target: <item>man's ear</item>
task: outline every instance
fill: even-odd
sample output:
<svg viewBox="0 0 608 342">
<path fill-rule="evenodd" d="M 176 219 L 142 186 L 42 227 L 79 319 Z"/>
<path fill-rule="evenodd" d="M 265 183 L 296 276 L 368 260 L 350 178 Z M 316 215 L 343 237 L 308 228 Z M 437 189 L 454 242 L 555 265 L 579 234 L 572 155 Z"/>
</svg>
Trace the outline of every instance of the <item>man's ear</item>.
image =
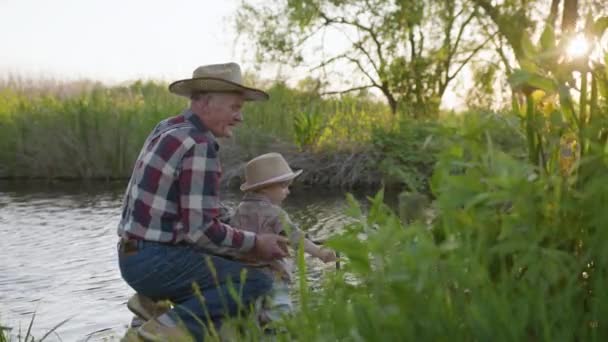
<svg viewBox="0 0 608 342">
<path fill-rule="evenodd" d="M 200 113 L 205 111 L 204 110 L 208 107 L 210 101 L 210 97 L 208 96 L 203 96 L 198 99 L 193 101 L 192 102 L 192 106 L 195 111 Z"/>
</svg>

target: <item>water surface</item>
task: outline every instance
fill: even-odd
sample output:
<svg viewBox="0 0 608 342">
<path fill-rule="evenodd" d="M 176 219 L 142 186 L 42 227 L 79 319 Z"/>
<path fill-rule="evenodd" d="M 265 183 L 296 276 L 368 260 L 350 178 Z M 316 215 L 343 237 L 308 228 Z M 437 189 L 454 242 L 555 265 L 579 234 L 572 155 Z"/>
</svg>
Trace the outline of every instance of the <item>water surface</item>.
<svg viewBox="0 0 608 342">
<path fill-rule="evenodd" d="M 125 183 L 96 183 L 92 184 L 68 183 L 48 184 L 37 182 L 0 182 L 0 325 L 13 327 L 13 334 L 21 327 L 25 332 L 34 312 L 36 316 L 32 333 L 39 338 L 59 322 L 69 319 L 48 341 L 118 340 L 125 330 L 132 317 L 125 304 L 133 292 L 121 278 L 117 265 L 116 242 L 116 226 L 119 219 L 121 202 Z M 316 189 L 303 189 L 295 192 L 288 198 L 284 206 L 294 221 L 314 239 L 323 239 L 340 230 L 348 219 L 344 214 L 345 205 L 344 193 L 340 191 L 324 191 Z M 334 265 L 325 265 L 315 260 L 310 260 L 309 278 L 314 282 L 319 280 L 325 272 L 331 272 Z M 226 191 L 222 201 L 233 208 L 240 198 L 241 193 Z"/>
</svg>

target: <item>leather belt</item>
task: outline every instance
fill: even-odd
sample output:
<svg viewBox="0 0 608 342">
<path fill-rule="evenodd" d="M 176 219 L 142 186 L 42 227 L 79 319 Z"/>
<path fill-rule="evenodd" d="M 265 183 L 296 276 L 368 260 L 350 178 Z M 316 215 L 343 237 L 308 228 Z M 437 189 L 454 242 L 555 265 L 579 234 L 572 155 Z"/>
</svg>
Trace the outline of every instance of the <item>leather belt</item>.
<svg viewBox="0 0 608 342">
<path fill-rule="evenodd" d="M 140 239 L 136 239 L 129 237 L 121 237 L 118 243 L 118 251 L 126 256 L 135 254 L 139 251 L 147 246 L 156 245 L 161 245 L 179 247 L 186 247 L 191 245 L 184 242 L 177 243 L 177 244 L 146 240 Z"/>
</svg>

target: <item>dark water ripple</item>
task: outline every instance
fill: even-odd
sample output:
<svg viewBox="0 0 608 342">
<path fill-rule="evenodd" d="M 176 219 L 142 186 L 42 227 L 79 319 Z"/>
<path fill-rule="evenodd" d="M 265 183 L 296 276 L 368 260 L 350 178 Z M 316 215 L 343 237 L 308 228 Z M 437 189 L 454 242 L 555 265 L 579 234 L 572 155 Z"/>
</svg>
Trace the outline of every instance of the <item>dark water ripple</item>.
<svg viewBox="0 0 608 342">
<path fill-rule="evenodd" d="M 35 311 L 34 336 L 40 337 L 59 322 L 69 319 L 67 323 L 57 330 L 58 336 L 52 336 L 46 340 L 80 341 L 119 340 L 131 318 L 125 304 L 132 291 L 121 278 L 117 265 L 115 228 L 119 217 L 123 185 L 84 187 L 76 185 L 67 190 L 65 186 L 53 187 L 18 184 L 3 182 L 0 186 L 0 324 L 25 330 Z M 285 207 L 295 221 L 315 239 L 324 239 L 340 229 L 348 219 L 343 215 L 345 204 L 343 194 L 311 192 L 307 191 L 295 194 L 287 200 Z M 318 283 L 325 272 L 331 272 L 335 265 L 326 265 L 316 260 L 309 260 L 308 276 L 312 284 Z M 240 193 L 228 193 L 224 199 L 229 206 L 235 206 L 240 198 Z"/>
</svg>

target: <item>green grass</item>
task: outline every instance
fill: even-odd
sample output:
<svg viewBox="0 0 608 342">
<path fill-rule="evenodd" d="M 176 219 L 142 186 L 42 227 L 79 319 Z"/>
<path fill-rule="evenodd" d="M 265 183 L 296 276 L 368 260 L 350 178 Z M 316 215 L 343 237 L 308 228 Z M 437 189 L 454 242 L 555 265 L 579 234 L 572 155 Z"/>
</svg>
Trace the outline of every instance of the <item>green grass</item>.
<svg viewBox="0 0 608 342">
<path fill-rule="evenodd" d="M 36 314 L 34 313 L 28 324 L 26 332 L 22 332 L 21 325 L 17 331 L 11 327 L 0 326 L 0 342 L 41 342 L 45 340 L 54 333 L 56 336 L 56 330 L 63 325 L 69 321 L 69 319 L 65 319 L 46 332 L 41 338 L 37 339 L 32 334 L 32 329 L 34 325 Z"/>
<path fill-rule="evenodd" d="M 608 197 L 608 162 L 599 163 L 593 178 L 576 188 L 569 185 L 568 180 L 558 172 L 549 177 L 536 177 L 534 167 L 524 158 L 515 158 L 505 153 L 486 135 L 485 142 L 470 132 L 459 134 L 460 143 L 442 151 L 431 183 L 435 200 L 436 217 L 430 225 L 418 221 L 404 227 L 401 219 L 386 206 L 382 191 L 371 199 L 371 207 L 365 214 L 351 197 L 348 212 L 356 221 L 327 243 L 344 255 L 346 261 L 342 270 L 328 276 L 321 290 L 311 292 L 303 278 L 299 284 L 300 306 L 294 317 L 278 324 L 280 333 L 275 340 L 328 341 L 344 340 L 373 341 L 416 340 L 431 341 L 600 341 L 608 339 L 608 299 L 605 289 L 608 279 L 608 252 L 604 246 L 608 235 L 605 205 Z M 241 338 L 248 341 L 260 338 L 254 330 Z"/>
<path fill-rule="evenodd" d="M 578 189 L 571 188 L 561 175 L 536 178 L 530 176 L 535 171 L 524 158 L 514 158 L 496 148 L 490 140 L 481 142 L 463 136 L 461 144 L 442 152 L 432 184 L 434 190 L 436 217 L 430 224 L 417 221 L 404 227 L 401 218 L 386 206 L 383 191 L 370 199 L 371 205 L 366 213 L 350 195 L 348 212 L 354 221 L 327 243 L 344 255 L 343 269 L 327 273 L 323 286 L 317 290 L 310 290 L 305 277 L 305 265 L 302 253 L 298 254 L 300 281 L 297 285 L 299 306 L 294 316 L 274 325 L 277 332 L 274 341 L 533 341 L 603 341 L 607 339 L 608 296 L 605 290 L 608 279 L 608 252 L 604 246 L 608 235 L 605 223 L 608 217 L 604 207 L 608 197 L 608 165 L 605 161 L 593 180 Z M 266 337 L 251 319 L 241 318 L 229 322 L 242 329 L 235 329 L 239 341 L 262 341 Z"/>
<path fill-rule="evenodd" d="M 518 148 L 522 145 L 517 126 L 511 127 L 502 123 L 510 120 L 508 114 L 474 113 L 425 122 L 412 120 L 400 115 L 392 115 L 387 106 L 364 96 L 346 96 L 323 99 L 313 92 L 294 89 L 280 83 L 265 85 L 272 99 L 263 103 L 247 104 L 244 110 L 245 123 L 236 130 L 235 138 L 222 148 L 226 183 L 237 184 L 232 178 L 241 176 L 239 165 L 260 154 L 271 151 L 282 152 L 294 166 L 307 172 L 297 180 L 305 184 L 348 188 L 364 186 L 378 187 L 381 183 L 429 192 L 427 179 L 432 172 L 437 154 L 449 142 L 454 131 L 464 126 L 484 126 L 500 144 L 504 142 Z M 13 84 L 0 87 L 0 177 L 12 177 L 58 179 L 125 179 L 129 177 L 135 159 L 147 134 L 163 118 L 180 113 L 187 105 L 187 100 L 168 93 L 164 84 L 138 82 L 126 87 L 107 87 L 97 84 L 68 84 L 43 87 L 42 83 L 29 88 Z"/>
<path fill-rule="evenodd" d="M 358 146 L 370 140 L 372 128 L 377 126 L 388 127 L 395 121 L 387 106 L 380 102 L 364 97 L 359 97 L 346 95 L 338 98 L 321 99 L 317 94 L 291 88 L 281 83 L 271 85 L 268 91 L 272 99 L 264 103 L 256 104 L 247 108 L 245 116 L 246 124 L 242 129 L 256 129 L 265 133 L 294 143 L 303 148 L 319 149 L 337 148 L 347 146 Z"/>
<path fill-rule="evenodd" d="M 187 106 L 187 100 L 169 93 L 164 84 L 137 82 L 127 87 L 106 87 L 96 84 L 79 87 L 75 85 L 68 95 L 64 90 L 68 85 L 45 88 L 28 88 L 12 84 L 0 88 L 0 176 L 85 179 L 128 178 L 134 161 L 146 136 L 159 120 L 178 114 Z M 277 141 L 307 151 L 325 151 L 346 148 L 353 149 L 370 139 L 371 126 L 388 124 L 391 119 L 384 105 L 370 100 L 360 100 L 350 97 L 323 100 L 319 96 L 289 88 L 282 84 L 274 84 L 268 88 L 272 101 L 259 104 L 248 104 L 245 108 L 245 124 L 238 129 L 236 144 L 254 154 Z M 308 117 L 317 118 L 313 125 L 305 124 Z"/>
<path fill-rule="evenodd" d="M 53 178 L 57 177 L 74 178 L 106 178 L 123 177 L 130 173 L 134 159 L 138 152 L 144 139 L 153 126 L 164 117 L 178 113 L 185 101 L 166 93 L 159 87 L 151 83 L 137 83 L 129 87 L 106 88 L 98 87 L 65 97 L 53 93 L 29 95 L 28 92 L 18 92 L 6 88 L 0 92 L 0 162 L 3 166 L 2 174 L 12 176 Z"/>
</svg>

